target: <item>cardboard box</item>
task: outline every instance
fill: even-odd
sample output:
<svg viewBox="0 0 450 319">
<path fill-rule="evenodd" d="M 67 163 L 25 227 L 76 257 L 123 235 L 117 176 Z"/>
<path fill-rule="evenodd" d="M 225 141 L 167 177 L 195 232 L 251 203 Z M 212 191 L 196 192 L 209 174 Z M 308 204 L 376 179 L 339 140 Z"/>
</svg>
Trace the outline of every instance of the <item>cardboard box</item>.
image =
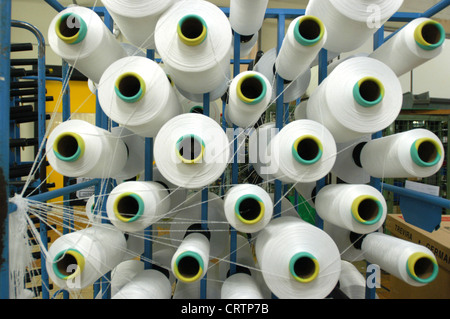
<svg viewBox="0 0 450 319">
<path fill-rule="evenodd" d="M 437 278 L 431 283 L 422 287 L 414 287 L 391 275 L 391 292 L 390 297 L 394 299 L 450 299 L 450 216 L 446 215 L 442 217 L 441 227 L 437 230 L 430 233 L 406 222 L 403 218 L 401 214 L 388 214 L 386 221 L 386 229 L 390 231 L 391 235 L 412 242 L 422 245 L 428 248 L 435 254 L 439 267 L 439 273 Z"/>
</svg>

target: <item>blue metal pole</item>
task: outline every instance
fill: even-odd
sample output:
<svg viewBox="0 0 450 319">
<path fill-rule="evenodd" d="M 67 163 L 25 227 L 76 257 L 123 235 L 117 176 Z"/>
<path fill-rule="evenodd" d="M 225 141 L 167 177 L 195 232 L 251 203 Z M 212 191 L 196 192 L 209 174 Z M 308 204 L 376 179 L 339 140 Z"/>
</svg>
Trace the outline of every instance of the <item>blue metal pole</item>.
<svg viewBox="0 0 450 319">
<path fill-rule="evenodd" d="M 319 76 L 319 85 L 325 80 L 328 75 L 328 54 L 327 50 L 323 49 L 319 52 L 319 70 L 318 68 Z M 326 184 L 326 178 L 323 178 L 316 182 L 316 193 L 318 193 Z M 318 214 L 316 214 L 315 219 L 316 226 L 320 228 L 323 228 L 323 221 Z"/>
<path fill-rule="evenodd" d="M 208 187 L 202 188 L 201 199 L 202 197 L 201 216 L 202 222 L 201 224 L 202 230 L 207 230 L 208 222 L 208 205 L 209 191 Z M 210 117 L 210 94 L 206 93 L 203 97 L 203 115 Z M 207 296 L 207 274 L 201 279 L 201 283 L 200 298 L 205 300 Z"/>
<path fill-rule="evenodd" d="M 284 85 L 284 80 L 276 73 L 276 128 L 279 132 L 283 128 L 285 119 L 284 112 L 284 99 L 283 95 Z M 282 190 L 283 186 L 281 180 L 274 180 L 275 187 L 274 194 L 274 210 L 273 214 L 275 218 L 279 217 L 281 213 L 281 204 Z M 285 30 L 285 26 L 286 16 L 283 14 L 279 14 L 277 22 L 277 53 L 280 52 L 281 46 L 284 38 Z"/>
<path fill-rule="evenodd" d="M 422 12 L 421 17 L 427 17 L 429 18 L 433 16 L 450 6 L 450 0 L 445 0 L 441 1 L 423 13 Z"/>
<path fill-rule="evenodd" d="M 57 1 L 55 0 L 43 0 L 47 3 L 53 8 L 57 11 L 59 12 L 65 9 L 65 7 Z"/>
<path fill-rule="evenodd" d="M 2 80 L 0 80 L 0 130 L 3 136 L 0 139 L 0 185 L 4 185 L 0 189 L 1 202 L 0 203 L 0 225 L 1 229 L 0 242 L 2 251 L 0 263 L 0 299 L 9 299 L 9 240 L 8 228 L 9 230 L 8 215 L 12 212 L 8 206 L 9 190 L 9 159 L 10 149 L 9 151 L 10 109 L 9 93 L 10 91 L 10 59 L 11 37 L 11 0 L 0 1 L 0 76 Z"/>
<path fill-rule="evenodd" d="M 70 71 L 70 67 L 66 61 L 62 60 L 62 97 L 62 120 L 65 121 L 69 120 L 71 115 L 70 102 L 70 93 L 69 85 L 70 77 L 69 75 Z M 63 234 L 69 233 L 74 226 L 73 216 L 69 208 L 70 193 L 63 196 L 64 215 L 63 222 Z M 69 299 L 70 294 L 67 290 L 63 290 L 63 299 Z M 64 176 L 63 179 L 64 183 L 64 187 L 69 185 L 69 178 Z"/>
<path fill-rule="evenodd" d="M 391 185 L 389 184 L 381 183 L 383 190 L 390 191 L 397 194 L 414 199 L 422 201 L 426 203 L 438 206 L 443 208 L 450 209 L 450 200 L 440 197 L 431 195 L 413 190 L 400 187 Z"/>
<path fill-rule="evenodd" d="M 232 185 L 238 185 L 238 173 L 239 168 L 238 163 L 238 153 L 237 155 L 238 143 L 237 135 L 238 133 L 237 126 L 233 124 L 233 150 L 232 175 Z M 236 273 L 236 265 L 237 255 L 236 251 L 237 247 L 237 231 L 232 227 L 230 227 L 230 275 Z M 241 36 L 236 31 L 234 34 L 234 40 L 233 47 L 234 51 L 233 72 L 235 78 L 240 72 L 240 40 Z M 225 115 L 225 107 L 224 109 L 223 116 Z"/>
<path fill-rule="evenodd" d="M 153 181 L 153 160 L 154 156 L 153 151 L 153 138 L 145 138 L 145 172 L 144 170 L 145 177 L 145 181 Z M 151 269 L 152 265 L 151 261 L 153 253 L 152 237 L 152 233 L 153 227 L 149 225 L 144 231 L 144 249 L 143 260 L 145 269 Z M 146 55 L 148 59 L 154 60 L 155 56 L 154 50 L 147 50 Z"/>
<path fill-rule="evenodd" d="M 102 180 L 98 179 L 93 179 L 88 181 L 64 187 L 65 188 L 56 189 L 52 191 L 47 192 L 34 195 L 27 197 L 28 200 L 44 202 L 61 196 L 75 192 L 82 189 L 97 185 Z"/>
</svg>

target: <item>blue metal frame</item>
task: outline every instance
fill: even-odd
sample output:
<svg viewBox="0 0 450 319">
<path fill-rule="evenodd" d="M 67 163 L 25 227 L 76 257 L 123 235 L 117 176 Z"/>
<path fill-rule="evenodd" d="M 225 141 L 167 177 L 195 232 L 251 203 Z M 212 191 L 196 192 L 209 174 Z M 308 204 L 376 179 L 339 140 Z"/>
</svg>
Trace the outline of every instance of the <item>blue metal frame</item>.
<svg viewBox="0 0 450 319">
<path fill-rule="evenodd" d="M 0 71 L 5 80 L 0 82 L 0 97 L 3 105 L 9 105 L 9 62 L 10 32 L 11 0 L 0 0 L 1 19 L 0 38 L 2 52 L 0 64 Z M 304 9 L 273 9 L 269 8 L 266 12 L 266 19 L 278 19 L 278 50 L 284 35 L 285 28 L 284 21 L 306 14 Z M 450 0 L 443 0 L 423 13 L 413 13 L 397 12 L 389 21 L 407 22 L 420 17 L 431 17 L 450 5 Z M 99 184 L 99 180 L 94 180 L 85 183 L 67 186 L 61 189 L 29 197 L 30 199 L 44 201 L 67 194 L 79 189 Z M 0 144 L 0 164 L 5 176 L 9 176 L 9 139 L 8 135 L 3 134 Z M 1 297 L 6 299 L 9 295 L 9 285 L 3 284 L 8 281 L 8 263 L 4 262 L 1 269 Z M 282 94 L 276 102 L 277 115 L 276 122 L 277 128 L 281 129 L 287 121 L 284 115 L 284 107 Z M 9 108 L 2 107 L 0 117 L 0 129 L 2 133 L 9 132 Z M 321 50 L 319 61 L 319 77 L 322 81 L 326 76 L 327 51 Z M 108 129 L 109 125 L 108 119 L 101 109 L 97 107 L 96 125 Z M 105 24 L 112 28 L 112 19 L 103 7 L 99 7 L 95 9 L 100 15 L 104 15 Z M 251 62 L 237 58 L 232 61 L 234 68 L 234 76 L 239 73 L 241 64 Z M 391 37 L 384 38 L 383 32 L 379 31 L 374 38 L 374 46 L 378 46 Z M 152 163 L 151 141 L 146 140 L 146 164 Z M 43 0 L 58 12 L 66 8 L 55 0 Z M 282 182 L 276 181 L 275 200 L 277 203 L 282 195 Z M 232 169 L 232 184 L 237 183 L 237 161 L 234 161 Z M 282 80 L 277 76 L 277 93 L 280 94 L 282 90 Z M 5 246 L 1 255 L 8 261 L 8 250 Z M 146 180 L 151 180 L 152 174 L 150 169 L 146 169 Z M 412 194 L 407 190 L 392 189 L 392 191 L 407 194 Z M 376 187 L 381 187 L 379 180 L 374 179 L 373 182 Z M 325 186 L 325 180 L 318 181 L 318 187 Z M 236 245 L 232 230 L 231 246 Z M 229 15 L 229 8 L 221 8 L 225 14 Z M 239 57 L 239 49 L 235 46 L 235 57 Z M 204 285 L 202 295 L 203 299 L 206 295 L 206 285 Z M 207 208 L 202 211 L 202 219 L 206 216 Z M 275 206 L 275 214 L 280 211 L 280 206 Z M 209 104 L 209 97 L 205 98 L 205 105 Z M 434 203 L 437 198 L 426 198 Z M 203 198 L 208 189 L 204 188 L 202 198 Z M 388 184 L 383 186 L 385 190 L 389 188 Z M 239 35 L 237 35 L 235 45 L 239 40 Z M 229 268 L 232 268 L 234 263 L 232 261 Z M 45 119 L 45 103 L 43 113 Z M 374 137 L 380 137 L 379 132 Z"/>
<path fill-rule="evenodd" d="M 9 121 L 10 115 L 9 103 L 10 79 L 10 59 L 11 37 L 11 0 L 0 1 L 0 77 L 3 77 L 0 81 L 0 130 L 2 133 L 2 138 L 0 138 L 0 175 L 1 177 L 0 184 L 5 186 L 1 191 L 5 201 L 9 198 L 9 135 L 10 125 Z M 3 235 L 3 244 L 1 258 L 2 262 L 0 270 L 0 296 L 3 300 L 9 298 L 9 246 L 8 248 L 9 238 L 8 230 L 9 226 L 9 220 L 8 216 L 3 217 L 3 229 L 0 230 Z M 1 203 L 1 209 L 8 205 L 7 215 L 15 209 L 6 203 Z"/>
</svg>

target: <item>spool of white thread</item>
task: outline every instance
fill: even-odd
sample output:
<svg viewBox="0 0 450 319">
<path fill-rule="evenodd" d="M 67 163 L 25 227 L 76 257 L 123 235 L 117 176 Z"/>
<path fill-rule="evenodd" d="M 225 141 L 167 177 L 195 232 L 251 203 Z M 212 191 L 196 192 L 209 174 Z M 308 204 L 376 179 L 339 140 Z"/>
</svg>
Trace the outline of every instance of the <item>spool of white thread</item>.
<svg viewBox="0 0 450 319">
<path fill-rule="evenodd" d="M 270 161 L 269 172 L 262 172 L 271 174 L 275 178 L 280 180 L 285 183 L 306 183 L 319 180 L 328 174 L 334 165 L 336 156 L 336 144 L 333 137 L 326 127 L 317 122 L 309 120 L 298 120 L 290 123 L 281 129 L 279 133 L 272 138 L 269 145 Z"/>
<path fill-rule="evenodd" d="M 210 184 L 219 178 L 227 166 L 230 156 L 230 150 L 228 138 L 221 126 L 212 119 L 203 115 L 191 113 L 179 115 L 166 122 L 160 130 L 154 141 L 154 159 L 160 173 L 170 182 L 181 187 L 189 189 L 197 189 Z"/>
<path fill-rule="evenodd" d="M 68 120 L 56 126 L 50 134 L 46 143 L 47 157 L 52 168 L 62 175 L 70 177 L 113 178 L 121 173 L 127 162 L 127 150 L 123 141 L 112 134 L 110 132 L 82 120 Z"/>
<path fill-rule="evenodd" d="M 160 17 L 156 26 L 155 33 L 155 42 L 157 50 L 176 86 L 184 91 L 200 94 L 212 92 L 222 84 L 229 68 L 229 62 L 231 54 L 232 34 L 228 18 L 217 6 L 207 1 L 197 0 L 181 0 L 176 3 Z"/>
<path fill-rule="evenodd" d="M 374 233 L 366 235 L 362 243 L 362 251 L 367 261 L 374 264 L 379 265 L 381 269 L 387 272 L 412 286 L 420 287 L 428 284 L 434 280 L 437 276 L 439 269 L 436 259 L 433 253 L 427 247 L 381 233 Z"/>
<path fill-rule="evenodd" d="M 364 277 L 353 264 L 347 261 L 341 260 L 341 274 L 339 280 L 339 286 L 343 293 L 351 299 L 365 299 L 366 281 Z"/>
<path fill-rule="evenodd" d="M 341 261 L 338 249 L 333 241 L 325 232 L 314 226 L 295 217 L 281 217 L 271 221 L 260 233 L 256 241 L 255 248 L 256 256 L 266 284 L 277 297 L 282 299 L 305 298 L 315 299 L 324 298 L 333 290 L 338 281 L 341 269 Z"/>
<path fill-rule="evenodd" d="M 231 82 L 229 90 L 229 98 L 228 105 L 226 109 L 226 116 L 227 120 L 239 127 L 246 128 L 254 126 L 264 112 L 265 112 L 271 101 L 272 95 L 272 86 L 268 79 L 261 73 L 254 71 L 244 71 L 237 75 Z"/>
<path fill-rule="evenodd" d="M 130 56 L 119 60 L 110 65 L 105 71 L 101 79 L 98 89 L 98 98 L 103 111 L 114 121 L 141 136 L 146 137 L 155 137 L 157 133 L 163 124 L 173 117 L 182 113 L 182 110 L 174 90 L 167 78 L 166 74 L 158 64 L 150 59 L 144 57 L 134 56 Z"/>
<path fill-rule="evenodd" d="M 147 269 L 140 272 L 119 290 L 116 294 L 112 296 L 112 299 L 170 299 L 172 292 L 171 285 L 167 277 L 160 271 L 153 269 Z"/>
<path fill-rule="evenodd" d="M 261 28 L 263 24 L 267 7 L 268 5 L 268 0 L 230 0 L 230 24 L 233 30 L 242 35 L 252 35 L 258 32 Z"/>
<path fill-rule="evenodd" d="M 114 187 L 108 197 L 107 204 L 106 203 L 108 217 L 112 224 L 122 231 L 129 232 L 138 232 L 143 230 L 165 216 L 168 212 L 170 207 L 170 198 L 167 189 L 159 183 L 155 182 L 146 182 L 128 181 Z"/>
<path fill-rule="evenodd" d="M 88 8 L 77 6 L 70 6 L 57 14 L 50 23 L 48 31 L 48 37 L 49 45 L 55 53 L 95 83 L 99 83 L 103 73 L 114 61 L 127 56 L 126 52 L 103 22 L 96 12 Z"/>
<path fill-rule="evenodd" d="M 376 0 L 372 1 L 354 0 L 347 1 L 337 0 L 312 0 L 308 2 L 305 14 L 315 16 L 322 20 L 325 25 L 328 32 L 328 37 L 326 42 L 324 48 L 330 51 L 338 53 L 349 52 L 359 48 L 401 7 L 403 0 Z"/>
<path fill-rule="evenodd" d="M 145 142 L 144 138 L 136 134 L 128 129 L 124 127 L 114 127 L 110 130 L 112 134 L 123 141 L 127 149 L 127 160 L 125 165 L 122 171 L 115 177 L 120 181 L 127 180 L 136 176 L 143 172 L 145 168 Z"/>
<path fill-rule="evenodd" d="M 258 232 L 266 226 L 272 218 L 273 210 L 273 203 L 269 194 L 264 189 L 257 185 L 249 184 L 238 184 L 229 189 L 225 195 L 224 202 L 224 209 L 225 217 L 231 226 L 235 228 L 238 231 L 245 233 L 251 233 Z"/>
<path fill-rule="evenodd" d="M 146 49 L 155 49 L 154 37 L 154 33 L 157 22 L 160 17 L 175 1 L 175 0 L 119 0 L 102 0 L 102 2 L 127 40 L 138 47 Z"/>
<path fill-rule="evenodd" d="M 445 43 L 445 31 L 442 25 L 438 22 L 428 18 L 418 18 L 409 23 L 388 41 L 375 50 L 370 56 L 385 63 L 399 76 L 403 75 L 408 72 L 434 58 L 441 54 Z"/>
<path fill-rule="evenodd" d="M 347 229 L 360 234 L 366 234 L 375 231 L 381 227 L 385 220 L 387 212 L 387 206 L 386 201 L 380 191 L 370 185 L 360 184 L 330 184 L 323 187 L 318 193 L 316 197 L 315 206 L 316 211 L 321 218 L 339 227 Z"/>
<path fill-rule="evenodd" d="M 236 273 L 226 279 L 223 284 L 221 290 L 221 299 L 264 299 L 261 291 L 254 278 L 249 275 L 245 273 Z"/>
<path fill-rule="evenodd" d="M 265 53 L 254 66 L 254 71 L 260 72 L 262 74 L 267 78 L 272 85 L 273 90 L 272 97 L 272 101 L 275 101 L 278 96 L 276 86 L 276 81 L 275 64 L 277 56 L 277 52 L 276 48 L 272 48 Z M 283 90 L 283 102 L 286 103 L 297 100 L 299 98 L 306 92 L 310 84 L 311 80 L 311 70 L 309 69 L 294 81 L 284 84 Z"/>
<path fill-rule="evenodd" d="M 337 143 L 343 143 L 383 130 L 394 122 L 401 110 L 403 98 L 401 85 L 397 76 L 387 65 L 377 60 L 367 57 L 354 57 L 339 64 L 329 76 L 314 91 L 309 98 L 307 108 L 307 117 L 320 123 L 327 127 L 333 135 Z"/>
<path fill-rule="evenodd" d="M 226 219 L 223 211 L 224 207 L 223 200 L 219 196 L 212 192 L 208 192 L 208 213 L 206 223 L 211 235 L 210 255 L 215 258 L 222 256 L 226 251 L 228 244 L 228 239 L 229 225 Z M 172 245 L 178 247 L 183 239 L 184 235 L 189 227 L 194 224 L 200 224 L 202 221 L 202 194 L 201 192 L 196 192 L 188 197 L 180 209 L 177 210 L 177 213 L 170 222 L 170 236 Z"/>
<path fill-rule="evenodd" d="M 53 242 L 48 251 L 48 255 L 46 261 L 46 267 L 49 275 L 52 280 L 58 287 L 70 290 L 79 290 L 91 285 L 100 277 L 117 266 L 122 261 L 123 255 L 126 250 L 126 242 L 124 234 L 112 226 L 108 225 L 89 227 L 78 231 L 66 234 L 60 237 Z"/>
<path fill-rule="evenodd" d="M 319 18 L 312 16 L 299 16 L 292 21 L 289 26 L 281 46 L 280 51 L 277 56 L 275 65 L 276 71 L 284 80 L 293 81 L 300 77 L 310 69 L 312 63 L 322 48 L 327 39 L 327 31 L 324 25 Z"/>
<path fill-rule="evenodd" d="M 364 146 L 361 152 L 361 164 L 364 170 L 369 174 L 374 177 L 382 178 L 387 177 L 397 178 L 406 177 L 427 177 L 436 173 L 441 167 L 443 163 L 445 155 L 443 145 L 440 139 L 431 131 L 424 129 L 415 129 L 395 134 L 370 141 Z"/>
<path fill-rule="evenodd" d="M 145 265 L 142 261 L 134 259 L 128 260 L 122 262 L 115 267 L 111 272 L 111 296 L 113 296 L 134 277 L 139 273 L 144 270 Z"/>
<path fill-rule="evenodd" d="M 171 263 L 172 271 L 177 279 L 183 282 L 188 283 L 196 282 L 204 277 L 208 269 L 209 256 L 210 252 L 210 243 L 208 237 L 203 233 L 197 233 L 193 232 L 188 234 L 183 240 L 173 256 Z"/>
<path fill-rule="evenodd" d="M 360 161 L 360 154 L 363 147 L 367 142 L 371 140 L 371 136 L 367 135 L 359 139 L 345 143 L 341 143 L 337 144 L 337 153 L 336 162 L 331 172 L 343 181 L 349 184 L 366 184 L 370 182 L 370 176 L 362 167 Z"/>
</svg>

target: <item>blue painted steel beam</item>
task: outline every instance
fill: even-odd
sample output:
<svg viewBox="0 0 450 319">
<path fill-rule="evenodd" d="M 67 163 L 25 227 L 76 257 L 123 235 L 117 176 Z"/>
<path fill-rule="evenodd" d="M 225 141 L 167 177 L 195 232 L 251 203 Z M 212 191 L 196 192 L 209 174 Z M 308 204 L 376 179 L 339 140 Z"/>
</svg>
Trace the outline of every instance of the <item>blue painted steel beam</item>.
<svg viewBox="0 0 450 319">
<path fill-rule="evenodd" d="M 34 195 L 27 197 L 28 201 L 29 200 L 44 202 L 68 194 L 93 186 L 96 186 L 102 180 L 100 179 L 93 179 L 88 181 L 64 187 L 65 188 L 56 189 L 52 191 L 47 192 Z"/>
<path fill-rule="evenodd" d="M 319 52 L 318 74 L 319 78 L 318 80 L 319 84 L 319 85 L 325 80 L 328 75 L 328 54 L 327 50 L 323 49 Z M 316 193 L 318 193 L 326 184 L 326 178 L 322 178 L 316 182 Z M 317 213 L 316 214 L 315 219 L 315 223 L 317 227 L 323 229 L 323 221 Z"/>
<path fill-rule="evenodd" d="M 44 0 L 44 1 L 57 11 L 59 12 L 65 9 L 65 7 L 56 0 Z"/>
<path fill-rule="evenodd" d="M 1 208 L 6 214 L 1 216 L 4 229 L 0 229 L 3 238 L 2 242 L 4 246 L 0 248 L 2 250 L 0 264 L 0 299 L 9 299 L 9 250 L 8 246 L 9 240 L 9 219 L 10 207 L 6 208 L 7 202 L 7 198 L 9 198 L 9 156 L 10 152 L 9 148 L 10 114 L 10 102 L 9 98 L 10 92 L 10 59 L 11 37 L 11 0 L 0 1 L 0 130 L 2 133 L 2 138 L 0 138 L 0 185 L 4 186 L 0 191 L 4 201 Z"/>
<path fill-rule="evenodd" d="M 233 149 L 232 172 L 232 185 L 238 184 L 238 168 L 239 170 L 238 161 L 238 156 L 237 152 L 238 148 L 238 140 L 237 136 L 238 132 L 236 125 L 233 125 Z M 236 248 L 237 250 L 237 230 L 230 226 L 230 275 L 235 274 L 237 269 L 236 265 L 237 255 Z M 235 78 L 240 72 L 240 41 L 241 35 L 235 31 L 234 36 L 233 50 L 234 48 L 233 73 Z M 225 117 L 225 106 L 223 110 L 222 116 Z"/>
<path fill-rule="evenodd" d="M 284 96 L 283 92 L 284 88 L 284 80 L 277 73 L 276 78 L 276 118 L 275 122 L 276 128 L 279 132 L 284 126 Z M 281 202 L 283 186 L 281 180 L 275 180 L 274 183 L 275 187 L 274 192 L 274 210 L 273 214 L 275 218 L 279 217 L 281 213 Z M 285 30 L 286 14 L 279 14 L 277 22 L 277 53 L 279 53 L 284 39 L 285 34 Z"/>
<path fill-rule="evenodd" d="M 450 6 L 450 0 L 445 0 L 441 1 L 423 13 L 422 12 L 421 17 L 427 17 L 429 18 L 433 16 Z"/>
<path fill-rule="evenodd" d="M 153 161 L 154 157 L 153 148 L 153 138 L 145 138 L 145 166 L 144 177 L 145 181 L 153 181 Z M 153 252 L 152 236 L 153 226 L 148 226 L 144 231 L 144 247 L 143 260 L 145 269 L 151 269 L 152 265 L 151 260 L 152 260 Z M 155 56 L 154 50 L 147 50 L 146 55 L 148 59 L 154 60 Z"/>
<path fill-rule="evenodd" d="M 450 209 L 450 200 L 440 197 L 431 195 L 413 190 L 400 187 L 384 183 L 381 184 L 383 190 L 390 191 L 397 194 L 407 197 L 419 200 L 429 204 L 441 207 L 446 209 Z"/>
</svg>

